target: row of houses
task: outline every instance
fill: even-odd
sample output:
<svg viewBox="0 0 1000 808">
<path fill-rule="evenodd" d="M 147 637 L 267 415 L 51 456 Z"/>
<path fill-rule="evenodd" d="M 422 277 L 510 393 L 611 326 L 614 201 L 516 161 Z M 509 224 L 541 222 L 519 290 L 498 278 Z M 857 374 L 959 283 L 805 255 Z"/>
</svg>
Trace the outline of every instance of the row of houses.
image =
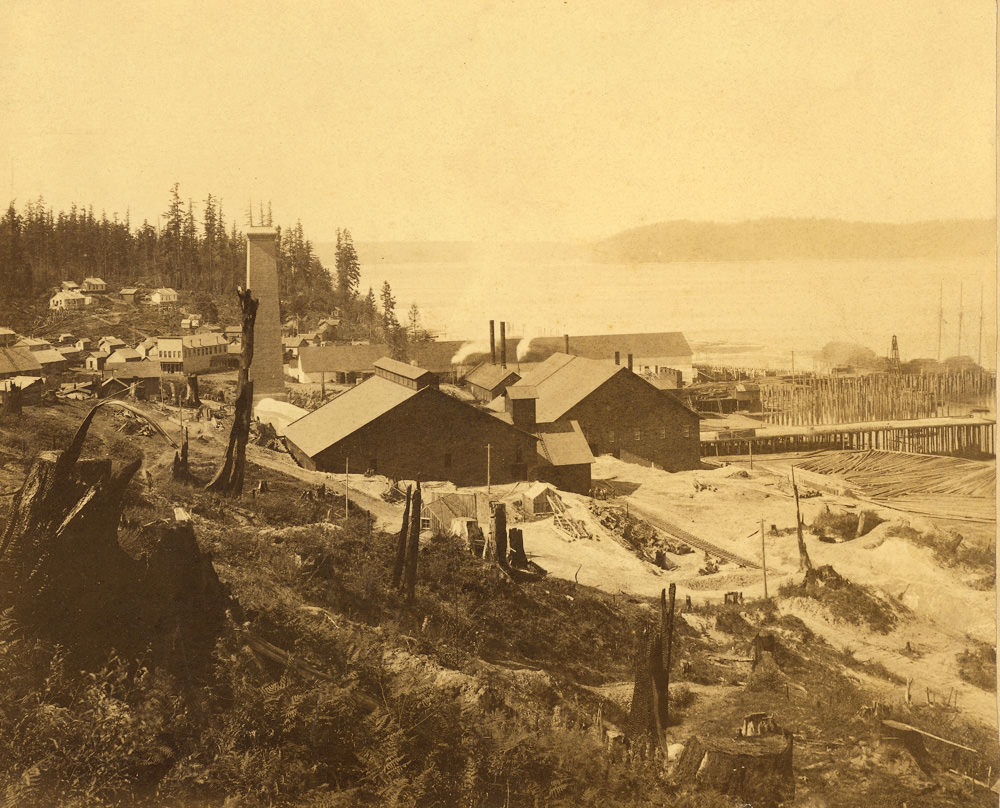
<svg viewBox="0 0 1000 808">
<path fill-rule="evenodd" d="M 50 310 L 79 310 L 95 303 L 95 295 L 105 295 L 108 291 L 106 282 L 99 278 L 86 278 L 81 284 L 71 281 L 62 281 L 60 289 L 53 294 L 49 301 Z M 132 304 L 141 302 L 156 306 L 167 306 L 176 305 L 179 301 L 179 296 L 176 290 L 168 287 L 157 288 L 147 293 L 138 287 L 124 287 L 116 294 L 119 300 Z"/>
<path fill-rule="evenodd" d="M 673 471 L 699 467 L 699 415 L 666 390 L 661 390 L 626 365 L 556 351 L 522 375 L 496 371 L 498 395 L 484 405 L 462 400 L 440 389 L 439 376 L 427 368 L 380 357 L 372 361 L 374 373 L 318 409 L 284 427 L 287 445 L 298 462 L 308 468 L 337 472 L 353 469 L 387 475 L 394 479 L 448 480 L 458 485 L 502 484 L 525 480 L 545 480 L 565 490 L 589 493 L 593 460 L 598 454 L 613 454 L 624 460 Z"/>
<path fill-rule="evenodd" d="M 468 379 L 477 368 L 483 367 L 482 378 L 472 377 L 470 387 L 479 400 L 492 400 L 504 376 L 513 373 L 518 375 L 559 352 L 594 360 L 613 361 L 627 366 L 662 389 L 691 384 L 694 378 L 693 353 L 683 334 L 679 332 L 654 333 L 523 338 L 502 339 L 499 343 L 491 339 L 492 351 L 487 345 L 465 341 L 434 341 L 409 345 L 407 359 L 436 374 L 441 381 L 455 383 Z M 375 374 L 375 361 L 392 353 L 387 344 L 354 343 L 356 344 L 301 345 L 289 371 L 300 382 L 353 384 Z"/>
</svg>

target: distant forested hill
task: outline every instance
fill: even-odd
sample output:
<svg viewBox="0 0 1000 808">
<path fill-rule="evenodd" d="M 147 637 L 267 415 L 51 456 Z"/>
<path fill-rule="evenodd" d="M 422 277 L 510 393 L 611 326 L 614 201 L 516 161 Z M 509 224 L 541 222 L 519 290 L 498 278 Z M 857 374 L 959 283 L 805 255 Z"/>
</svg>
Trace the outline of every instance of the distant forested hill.
<svg viewBox="0 0 1000 808">
<path fill-rule="evenodd" d="M 996 228 L 994 220 L 945 220 L 895 224 L 819 219 L 756 219 L 734 223 L 670 221 L 627 230 L 594 244 L 595 258 L 614 263 L 806 259 L 841 259 L 845 260 L 962 257 L 992 257 L 995 252 Z"/>
</svg>

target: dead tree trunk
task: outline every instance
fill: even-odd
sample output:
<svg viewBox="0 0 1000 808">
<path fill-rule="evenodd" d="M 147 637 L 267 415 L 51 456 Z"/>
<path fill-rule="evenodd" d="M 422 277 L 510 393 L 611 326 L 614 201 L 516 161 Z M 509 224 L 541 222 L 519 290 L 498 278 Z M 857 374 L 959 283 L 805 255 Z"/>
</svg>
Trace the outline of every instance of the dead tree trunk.
<svg viewBox="0 0 1000 808">
<path fill-rule="evenodd" d="M 643 626 L 640 631 L 638 648 L 635 660 L 635 681 L 629 717 L 629 734 L 636 740 L 652 741 L 654 747 L 666 754 L 665 730 L 668 718 L 669 676 L 668 668 L 670 651 L 668 647 L 672 640 L 672 625 L 674 592 L 672 588 L 669 612 L 667 605 L 666 590 L 661 591 L 661 610 L 659 624 L 654 626 Z"/>
<path fill-rule="evenodd" d="M 249 378 L 249 371 L 253 356 L 253 337 L 255 320 L 259 301 L 252 297 L 250 290 L 237 289 L 242 311 L 242 338 L 238 390 L 233 424 L 223 465 L 205 489 L 235 498 L 241 494 L 244 480 L 246 446 L 248 441 L 253 407 L 253 384 Z"/>
<path fill-rule="evenodd" d="M 523 536 L 523 531 L 519 528 L 511 528 L 508 535 L 510 548 L 510 565 L 515 568 L 522 569 L 526 568 L 529 563 L 524 549 Z"/>
<path fill-rule="evenodd" d="M 800 561 L 800 571 L 803 571 L 812 569 L 811 561 L 804 540 L 799 502 L 798 488 L 795 482 L 793 466 L 791 474 L 792 476 L 792 485 L 796 508 L 796 524 L 798 548 Z"/>
<path fill-rule="evenodd" d="M 201 406 L 199 394 L 199 386 L 197 374 L 187 374 L 186 380 L 185 403 L 190 406 L 197 407 Z"/>
<path fill-rule="evenodd" d="M 408 486 L 401 527 L 398 538 L 395 558 L 392 573 L 391 585 L 395 590 L 400 587 L 403 572 L 406 560 L 407 540 L 411 507 L 411 503 L 413 496 L 413 487 Z"/>
<path fill-rule="evenodd" d="M 417 575 L 417 569 L 420 531 L 421 501 L 421 491 L 419 480 L 413 493 L 407 541 L 404 586 L 406 593 L 406 601 L 408 606 L 412 606 L 414 600 Z"/>
<path fill-rule="evenodd" d="M 494 508 L 491 518 L 491 527 L 492 537 L 489 547 L 489 558 L 496 561 L 503 568 L 507 569 L 507 529 L 505 504 L 497 503 Z"/>
<path fill-rule="evenodd" d="M 192 479 L 190 471 L 188 455 L 189 444 L 188 435 L 188 430 L 185 426 L 184 433 L 184 438 L 180 451 L 175 453 L 172 469 L 172 478 L 177 481 L 187 482 Z"/>
<path fill-rule="evenodd" d="M 13 416 L 19 416 L 22 412 L 22 389 L 17 385 L 12 382 L 4 398 L 2 411 L 0 411 L 0 417 Z"/>
</svg>

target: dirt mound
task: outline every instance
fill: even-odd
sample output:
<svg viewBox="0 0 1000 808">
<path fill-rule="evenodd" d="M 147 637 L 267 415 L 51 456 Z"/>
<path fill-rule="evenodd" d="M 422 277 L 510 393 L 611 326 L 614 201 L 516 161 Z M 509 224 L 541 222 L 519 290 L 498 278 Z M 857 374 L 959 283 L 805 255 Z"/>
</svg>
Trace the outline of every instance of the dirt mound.
<svg viewBox="0 0 1000 808">
<path fill-rule="evenodd" d="M 898 608 L 881 597 L 868 587 L 856 584 L 841 576 L 830 564 L 807 570 L 801 585 L 787 584 L 780 589 L 782 595 L 809 597 L 823 604 L 835 618 L 858 625 L 864 625 L 876 632 L 885 634 L 892 630 L 898 622 Z"/>
</svg>

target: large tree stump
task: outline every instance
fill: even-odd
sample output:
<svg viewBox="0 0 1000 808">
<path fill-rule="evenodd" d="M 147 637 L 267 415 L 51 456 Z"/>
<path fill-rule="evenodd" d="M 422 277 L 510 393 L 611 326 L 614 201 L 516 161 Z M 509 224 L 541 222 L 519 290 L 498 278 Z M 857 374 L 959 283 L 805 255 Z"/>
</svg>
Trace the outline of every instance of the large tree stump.
<svg viewBox="0 0 1000 808">
<path fill-rule="evenodd" d="M 10 416 L 15 417 L 21 415 L 23 398 L 21 388 L 12 381 L 4 397 L 2 410 L 0 410 L 0 417 Z"/>
<path fill-rule="evenodd" d="M 245 456 L 253 410 L 253 384 L 249 379 L 249 371 L 253 356 L 253 336 L 255 320 L 259 301 L 251 296 L 250 289 L 237 289 L 242 311 L 242 338 L 238 388 L 233 424 L 223 465 L 205 489 L 228 496 L 237 497 L 242 493 L 245 469 Z"/>
<path fill-rule="evenodd" d="M 133 559 L 120 546 L 117 535 L 126 488 L 142 462 L 137 460 L 115 471 L 109 458 L 80 459 L 84 438 L 98 405 L 92 410 L 65 451 L 42 453 L 34 462 L 18 495 L 0 540 L 0 607 L 25 633 L 64 645 L 79 665 L 102 664 L 111 648 L 134 661 L 152 646 L 156 663 L 191 676 L 210 656 L 215 638 L 225 618 L 226 597 L 209 560 L 199 552 L 190 527 L 161 530 L 147 559 Z"/>
<path fill-rule="evenodd" d="M 736 798 L 743 804 L 761 808 L 773 808 L 790 803 L 795 797 L 792 736 L 774 735 L 740 740 L 716 739 L 703 741 L 696 737 L 689 738 L 674 770 L 673 778 L 676 785 L 693 784 L 713 789 Z"/>
<path fill-rule="evenodd" d="M 635 658 L 635 680 L 628 724 L 629 734 L 634 740 L 650 742 L 666 754 L 665 731 L 669 716 L 669 672 L 671 663 L 675 593 L 675 585 L 671 584 L 668 606 L 666 589 L 661 591 L 660 618 L 657 625 L 644 626 L 640 629 L 638 649 Z"/>
</svg>

